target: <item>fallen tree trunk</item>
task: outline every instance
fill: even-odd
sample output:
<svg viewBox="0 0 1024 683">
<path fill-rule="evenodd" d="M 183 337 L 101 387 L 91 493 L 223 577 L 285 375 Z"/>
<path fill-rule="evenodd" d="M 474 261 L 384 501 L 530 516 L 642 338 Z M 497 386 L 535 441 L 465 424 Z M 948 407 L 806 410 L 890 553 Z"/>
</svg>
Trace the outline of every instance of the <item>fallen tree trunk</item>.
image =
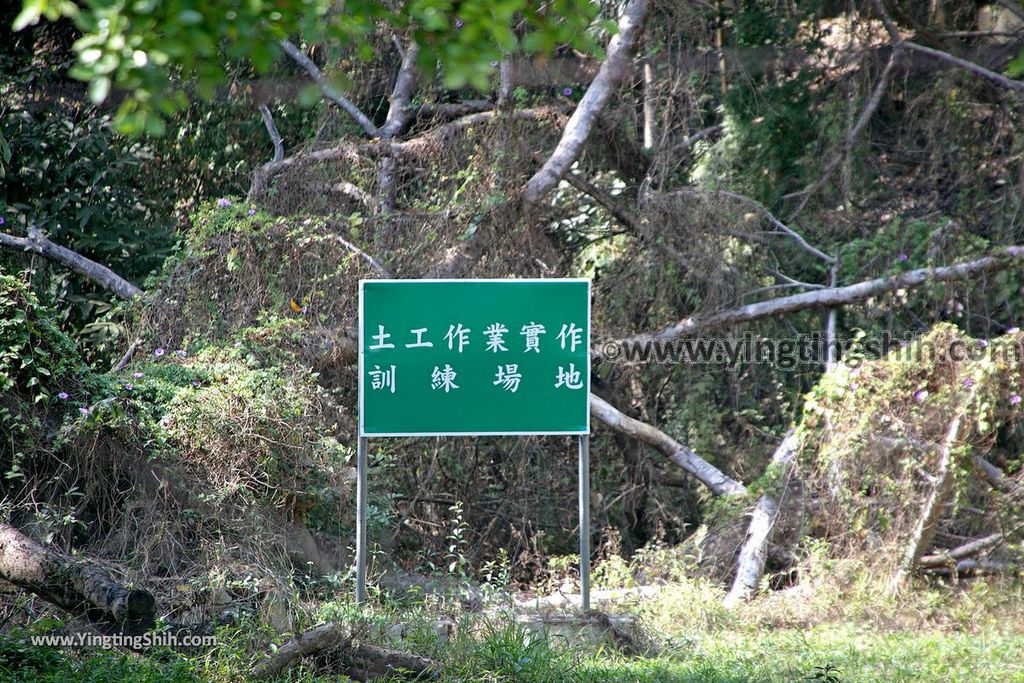
<svg viewBox="0 0 1024 683">
<path fill-rule="evenodd" d="M 595 394 L 590 394 L 590 411 L 592 415 L 610 427 L 642 441 L 655 448 L 707 486 L 717 495 L 745 495 L 748 489 L 741 483 L 733 479 L 716 468 L 687 447 L 679 443 L 657 428 L 628 416 L 624 414 Z"/>
<path fill-rule="evenodd" d="M 919 565 L 926 568 L 932 567 L 949 566 L 953 565 L 958 561 L 981 553 L 997 546 L 1006 538 L 1006 534 L 1002 532 L 997 532 L 942 552 L 920 558 Z"/>
<path fill-rule="evenodd" d="M 130 590 L 118 584 L 101 570 L 53 549 L 43 547 L 7 523 L 0 523 L 0 578 L 28 591 L 73 614 L 85 617 L 105 631 L 139 636 L 155 626 L 156 601 L 151 594 L 143 590 Z"/>
<path fill-rule="evenodd" d="M 120 276 L 110 269 L 48 239 L 37 229 L 31 228 L 27 237 L 21 238 L 0 232 L 0 246 L 21 251 L 38 253 L 47 259 L 64 266 L 124 299 L 129 300 L 138 295 L 142 294 L 142 290 Z"/>
<path fill-rule="evenodd" d="M 351 663 L 345 673 L 361 680 L 377 675 L 389 676 L 404 672 L 419 676 L 436 672 L 441 667 L 436 661 L 410 653 L 361 642 L 357 631 L 350 626 L 336 622 L 330 622 L 299 634 L 263 659 L 251 672 L 251 679 L 263 679 L 277 676 L 307 657 L 334 652 L 344 655 Z"/>
<path fill-rule="evenodd" d="M 892 579 L 892 589 L 897 588 L 915 567 L 926 549 L 931 543 L 940 513 L 951 493 L 954 480 L 955 471 L 953 451 L 959 437 L 964 414 L 959 412 L 952 420 L 941 445 L 935 478 L 936 482 L 926 500 L 913 530 L 902 560 Z"/>
<path fill-rule="evenodd" d="M 746 538 L 741 548 L 737 562 L 737 572 L 731 589 L 725 600 L 726 606 L 732 606 L 750 597 L 757 591 L 763 574 L 768 551 L 769 540 L 779 512 L 779 504 L 774 495 L 766 493 L 759 498 L 753 509 Z M 784 483 L 793 468 L 794 457 L 801 444 L 794 430 L 789 431 L 773 454 L 769 467 L 781 468 L 781 477 Z"/>
<path fill-rule="evenodd" d="M 912 270 L 895 276 L 878 278 L 842 287 L 830 288 L 767 300 L 702 316 L 690 316 L 658 332 L 626 338 L 616 342 L 618 346 L 670 341 L 700 332 L 816 307 L 834 307 L 856 302 L 901 289 L 912 289 L 930 282 L 961 280 L 1004 269 L 1020 263 L 1019 257 L 1024 256 L 1024 246 L 1007 247 L 992 255 L 975 260 L 942 267 Z M 591 350 L 593 360 L 601 360 L 605 355 L 599 347 Z"/>
<path fill-rule="evenodd" d="M 989 462 L 980 456 L 976 455 L 972 457 L 972 462 L 989 484 L 995 489 L 1007 495 L 1012 500 L 1017 501 L 1024 500 L 1024 488 L 1017 480 L 1006 475 L 1003 470 Z"/>
</svg>

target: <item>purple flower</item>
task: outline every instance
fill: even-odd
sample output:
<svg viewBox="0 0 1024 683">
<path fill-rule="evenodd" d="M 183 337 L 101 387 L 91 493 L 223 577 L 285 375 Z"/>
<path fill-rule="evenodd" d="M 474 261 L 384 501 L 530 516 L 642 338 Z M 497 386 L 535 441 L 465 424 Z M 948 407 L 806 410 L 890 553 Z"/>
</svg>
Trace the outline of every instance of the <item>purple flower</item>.
<svg viewBox="0 0 1024 683">
<path fill-rule="evenodd" d="M 1006 334 L 1015 334 L 1020 332 L 1020 328 L 1016 326 L 1012 326 L 1014 327 L 1011 327 L 1006 330 Z"/>
<path fill-rule="evenodd" d="M 983 339 L 979 339 L 978 341 L 977 339 L 977 345 L 981 348 L 985 348 L 989 345 L 987 341 Z"/>
<path fill-rule="evenodd" d="M 232 202 L 226 198 L 220 198 L 217 203 L 220 207 L 225 208 L 232 206 Z"/>
<path fill-rule="evenodd" d="M 1016 405 L 1021 403 L 1022 399 L 1020 395 L 1016 394 L 1011 394 L 1009 401 L 1011 405 Z"/>
<path fill-rule="evenodd" d="M 463 24 L 462 20 L 460 19 L 458 19 L 455 23 L 456 28 L 462 28 Z"/>
<path fill-rule="evenodd" d="M 256 213 L 256 209 L 254 208 L 250 208 L 248 211 L 248 215 L 250 216 L 254 216 Z"/>
<path fill-rule="evenodd" d="M 1020 246 L 1012 246 L 1006 249 L 1007 253 L 1013 256 L 1017 256 L 1024 255 L 1024 247 Z"/>
<path fill-rule="evenodd" d="M 134 389 L 133 385 L 130 383 L 125 383 L 124 386 L 125 390 L 130 391 Z"/>
<path fill-rule="evenodd" d="M 140 371 L 133 373 L 133 378 L 138 379 L 144 376 L 144 373 Z"/>
<path fill-rule="evenodd" d="M 161 347 L 154 350 L 154 355 L 157 356 L 163 356 L 165 353 L 165 349 Z"/>
<path fill-rule="evenodd" d="M 567 97 L 571 95 L 572 95 L 573 91 L 571 87 L 567 87 L 563 89 L 562 94 Z"/>
<path fill-rule="evenodd" d="M 67 392 L 61 391 L 57 395 L 60 400 L 66 400 L 69 398 L 69 394 Z"/>
<path fill-rule="evenodd" d="M 198 388 L 201 384 L 199 380 L 192 380 L 190 385 L 194 388 Z"/>
<path fill-rule="evenodd" d="M 305 315 L 308 313 L 308 309 L 307 306 L 303 306 L 301 309 L 301 314 Z"/>
<path fill-rule="evenodd" d="M 5 218 L 2 216 L 0 216 L 0 225 L 4 225 L 5 223 Z"/>
<path fill-rule="evenodd" d="M 849 386 L 850 389 L 854 391 L 855 391 L 859 388 L 859 384 L 857 383 L 851 383 Z"/>
<path fill-rule="evenodd" d="M 973 379 L 969 378 L 965 378 L 962 383 L 964 387 L 971 387 L 975 384 L 974 383 Z"/>
<path fill-rule="evenodd" d="M 907 261 L 909 257 L 906 253 L 900 253 L 897 257 L 897 261 L 903 262 Z"/>
<path fill-rule="evenodd" d="M 914 393 L 914 399 L 919 402 L 922 402 L 928 397 L 929 393 L 926 389 L 920 389 Z"/>
<path fill-rule="evenodd" d="M 175 356 L 183 358 L 187 356 L 187 352 L 185 350 L 181 350 L 179 349 L 174 352 Z"/>
<path fill-rule="evenodd" d="M 89 414 L 89 408 L 82 406 L 84 407 L 79 407 L 79 410 L 80 414 L 84 416 Z"/>
</svg>

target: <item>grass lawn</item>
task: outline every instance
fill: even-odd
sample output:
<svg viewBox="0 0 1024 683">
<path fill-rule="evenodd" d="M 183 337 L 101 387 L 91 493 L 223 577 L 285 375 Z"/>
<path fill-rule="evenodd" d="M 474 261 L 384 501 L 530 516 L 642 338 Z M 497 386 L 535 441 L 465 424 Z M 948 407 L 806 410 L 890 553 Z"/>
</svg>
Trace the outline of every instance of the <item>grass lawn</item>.
<svg viewBox="0 0 1024 683">
<path fill-rule="evenodd" d="M 736 683 L 803 680 L 857 683 L 928 681 L 939 683 L 1001 683 L 1024 680 L 1024 630 L 1017 636 L 956 633 L 873 633 L 850 626 L 825 626 L 806 631 L 788 630 L 769 632 L 722 632 L 675 643 L 655 659 L 631 659 L 600 655 L 584 660 L 579 667 L 579 678 L 590 681 L 642 681 Z"/>
</svg>

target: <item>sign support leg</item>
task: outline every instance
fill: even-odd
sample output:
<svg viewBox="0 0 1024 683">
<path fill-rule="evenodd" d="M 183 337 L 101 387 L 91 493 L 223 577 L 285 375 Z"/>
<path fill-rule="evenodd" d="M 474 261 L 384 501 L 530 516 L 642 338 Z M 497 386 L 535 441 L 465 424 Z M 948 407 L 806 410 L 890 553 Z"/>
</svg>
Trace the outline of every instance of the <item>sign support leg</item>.
<svg viewBox="0 0 1024 683">
<path fill-rule="evenodd" d="M 589 435 L 585 434 L 579 436 L 579 502 L 580 536 L 579 542 L 581 605 L 583 611 L 590 611 L 590 487 L 589 464 Z"/>
<path fill-rule="evenodd" d="M 367 508 L 366 469 L 366 459 L 367 439 L 359 436 L 357 451 L 357 478 L 356 495 L 357 499 L 356 516 L 356 604 L 363 604 L 366 599 L 366 567 L 367 533 L 366 513 Z"/>
</svg>

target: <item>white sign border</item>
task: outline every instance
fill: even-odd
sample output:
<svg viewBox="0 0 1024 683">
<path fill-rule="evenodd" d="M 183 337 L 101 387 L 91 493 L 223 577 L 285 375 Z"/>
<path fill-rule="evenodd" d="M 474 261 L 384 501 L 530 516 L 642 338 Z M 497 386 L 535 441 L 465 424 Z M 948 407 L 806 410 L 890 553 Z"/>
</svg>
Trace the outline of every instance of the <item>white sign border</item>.
<svg viewBox="0 0 1024 683">
<path fill-rule="evenodd" d="M 589 436 L 591 429 L 590 395 L 591 391 L 591 370 L 589 358 L 591 346 L 591 323 L 592 291 L 591 280 L 586 278 L 411 278 L 407 279 L 393 278 L 359 279 L 357 335 L 358 358 L 358 438 L 432 437 L 522 436 Z M 365 432 L 364 419 L 364 346 L 362 337 L 364 325 L 364 284 L 369 283 L 497 283 L 519 284 L 532 283 L 587 283 L 587 326 L 586 345 L 588 356 L 586 379 L 586 424 L 585 431 L 543 431 L 459 432 L 407 432 L 369 433 Z"/>
</svg>

